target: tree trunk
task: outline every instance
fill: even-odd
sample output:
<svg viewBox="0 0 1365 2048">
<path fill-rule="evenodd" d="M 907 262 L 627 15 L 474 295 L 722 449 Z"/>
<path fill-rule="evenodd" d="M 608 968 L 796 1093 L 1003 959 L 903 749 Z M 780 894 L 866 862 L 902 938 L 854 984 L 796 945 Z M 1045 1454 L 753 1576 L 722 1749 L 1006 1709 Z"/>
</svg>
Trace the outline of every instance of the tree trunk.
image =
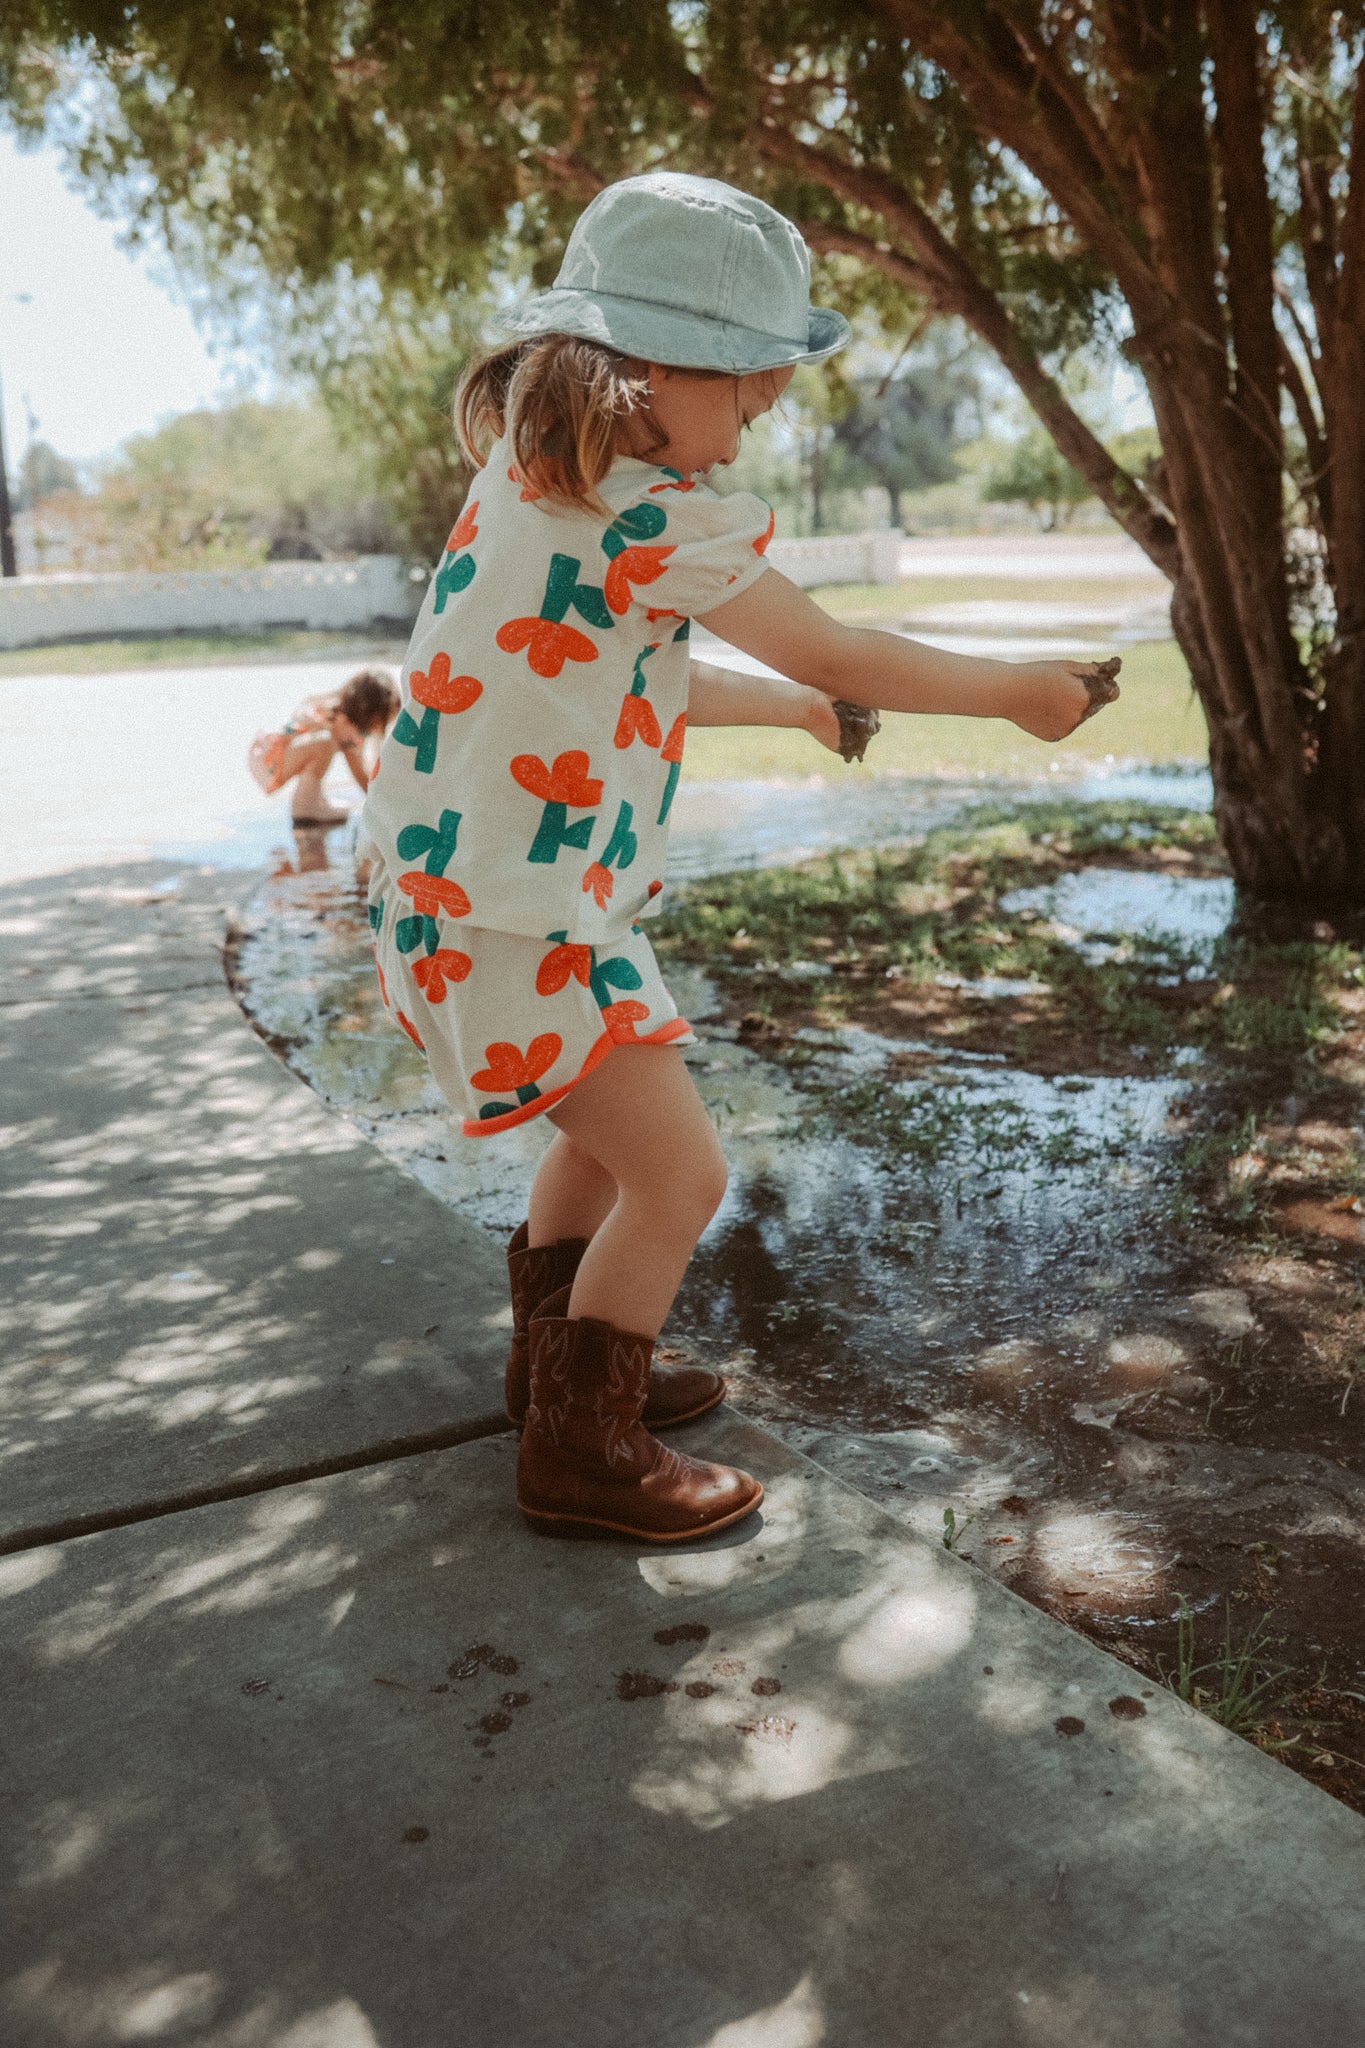
<svg viewBox="0 0 1365 2048">
<path fill-rule="evenodd" d="M 822 430 L 818 425 L 814 430 L 812 438 L 810 465 L 812 509 L 812 533 L 818 535 L 824 532 Z"/>
</svg>

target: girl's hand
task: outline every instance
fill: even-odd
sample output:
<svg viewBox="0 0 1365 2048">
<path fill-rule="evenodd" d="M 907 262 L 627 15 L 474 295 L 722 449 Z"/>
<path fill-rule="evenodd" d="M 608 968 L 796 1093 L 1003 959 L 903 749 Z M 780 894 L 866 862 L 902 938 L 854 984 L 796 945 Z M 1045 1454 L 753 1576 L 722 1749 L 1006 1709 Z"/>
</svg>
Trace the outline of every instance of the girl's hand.
<svg viewBox="0 0 1365 2048">
<path fill-rule="evenodd" d="M 1116 679 L 1121 663 L 1117 655 L 1097 664 L 1071 661 L 1044 661 L 1012 665 L 1009 718 L 1024 730 L 1041 739 L 1054 742 L 1063 739 L 1088 718 L 1120 695 Z"/>
<path fill-rule="evenodd" d="M 805 706 L 804 724 L 806 729 L 820 744 L 836 754 L 841 753 L 841 726 L 831 698 L 822 691 L 802 685 L 809 701 Z"/>
<path fill-rule="evenodd" d="M 810 701 L 805 707 L 804 726 L 818 742 L 848 762 L 863 760 L 868 743 L 880 729 L 880 719 L 876 710 L 842 700 L 832 700 L 825 692 L 805 686 L 799 686 Z"/>
<path fill-rule="evenodd" d="M 328 721 L 328 727 L 333 740 L 340 750 L 345 751 L 363 744 L 363 735 L 340 710 L 332 713 Z"/>
</svg>

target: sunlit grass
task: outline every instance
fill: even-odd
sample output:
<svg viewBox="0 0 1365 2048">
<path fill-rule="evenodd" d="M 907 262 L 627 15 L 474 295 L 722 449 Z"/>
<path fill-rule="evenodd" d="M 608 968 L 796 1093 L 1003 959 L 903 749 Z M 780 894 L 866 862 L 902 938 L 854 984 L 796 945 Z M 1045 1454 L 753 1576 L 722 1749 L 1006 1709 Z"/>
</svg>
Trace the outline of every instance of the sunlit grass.
<svg viewBox="0 0 1365 2048">
<path fill-rule="evenodd" d="M 1122 697 L 1060 745 L 1036 741 L 1005 720 L 887 715 L 864 764 L 847 767 L 803 732 L 740 728 L 700 728 L 689 732 L 683 775 L 691 781 L 891 774 L 1033 778 L 1049 774 L 1052 761 L 1080 766 L 1114 759 L 1150 762 L 1207 761 L 1208 737 L 1202 709 L 1192 691 L 1184 659 L 1174 642 L 1144 642 L 1123 652 Z"/>
<path fill-rule="evenodd" d="M 403 657 L 403 643 L 332 632 L 292 630 L 233 633 L 177 634 L 70 642 L 0 652 L 0 676 L 83 675 L 133 670 L 337 659 L 382 660 L 397 668 Z"/>
</svg>

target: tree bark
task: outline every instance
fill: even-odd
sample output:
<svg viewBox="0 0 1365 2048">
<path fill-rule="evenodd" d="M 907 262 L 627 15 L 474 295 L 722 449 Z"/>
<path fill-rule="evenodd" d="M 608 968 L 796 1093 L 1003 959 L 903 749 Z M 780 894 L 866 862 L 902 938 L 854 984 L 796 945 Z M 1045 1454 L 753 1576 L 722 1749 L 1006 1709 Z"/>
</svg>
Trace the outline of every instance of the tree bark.
<svg viewBox="0 0 1365 2048">
<path fill-rule="evenodd" d="M 1172 622 L 1208 721 L 1217 823 L 1237 880 L 1247 897 L 1331 913 L 1365 906 L 1365 176 L 1365 80 L 1357 83 L 1349 191 L 1343 212 L 1332 184 L 1341 166 L 1306 124 L 1299 155 L 1306 269 L 1319 340 L 1320 434 L 1303 379 L 1275 332 L 1272 216 L 1263 142 L 1265 121 L 1255 0 L 1203 0 L 1203 5 L 1108 0 L 1106 62 L 1113 86 L 1096 100 L 1043 36 L 1020 27 L 1014 11 L 982 0 L 969 17 L 934 0 L 882 0 L 882 12 L 953 81 L 981 130 L 1012 149 L 1067 215 L 1075 232 L 1111 269 L 1135 320 L 1129 355 L 1143 367 L 1156 414 L 1173 529 L 1156 550 L 1128 517 L 1122 521 L 1173 580 Z M 876 187 L 888 177 L 837 164 L 825 177 L 832 190 L 879 213 L 905 240 L 940 296 L 995 348 L 1067 457 L 1096 489 L 1096 460 L 1069 424 L 1062 433 L 1042 388 L 1047 373 L 1013 362 L 1005 310 L 952 250 L 957 268 L 934 245 L 936 223 L 916 221 L 911 200 L 888 206 Z M 1283 496 L 1282 376 L 1303 424 L 1326 531 L 1339 623 L 1318 700 L 1290 625 Z M 1212 59 L 1214 119 L 1208 117 L 1206 60 Z"/>
</svg>

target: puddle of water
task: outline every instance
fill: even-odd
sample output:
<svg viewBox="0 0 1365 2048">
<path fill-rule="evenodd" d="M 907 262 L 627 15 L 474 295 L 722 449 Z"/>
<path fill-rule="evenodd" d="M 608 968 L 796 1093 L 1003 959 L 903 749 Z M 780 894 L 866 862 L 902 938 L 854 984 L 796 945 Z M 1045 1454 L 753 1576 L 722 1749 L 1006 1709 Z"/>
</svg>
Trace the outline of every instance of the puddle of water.
<svg viewBox="0 0 1365 2048">
<path fill-rule="evenodd" d="M 1231 920 L 1235 905 L 1235 889 L 1231 879 L 1182 876 L 1095 866 L 1063 875 L 1055 883 L 1016 890 L 1000 898 L 1001 908 L 1010 914 L 1032 911 L 1060 927 L 1071 929 L 1088 939 L 1136 935 L 1177 941 L 1206 961 Z M 1088 958 L 1106 957 L 1113 947 L 1084 946 Z"/>
<path fill-rule="evenodd" d="M 1365 1687 L 1365 1557 L 1364 1398 L 1351 1409 L 1302 1337 L 1307 1302 L 1332 1300 L 1327 1258 L 1346 1256 L 1365 1230 L 1354 1208 L 1330 1207 L 1329 1255 L 1285 1261 L 1280 1315 L 1266 1262 L 1214 1270 L 1209 1242 L 1172 1223 L 1170 1116 L 1189 1079 L 1047 1076 L 1010 1069 L 1002 1057 L 889 1040 L 857 1027 L 800 1030 L 780 1060 L 746 1041 L 699 970 L 670 967 L 670 985 L 701 1038 L 688 1060 L 732 1167 L 729 1191 L 686 1276 L 667 1335 L 728 1370 L 743 1405 L 934 1541 L 950 1506 L 967 1533 L 956 1546 L 1016 1590 L 1143 1664 L 1172 1653 L 1177 1592 L 1213 1626 L 1227 1594 L 1287 1617 L 1300 1667 L 1331 1660 L 1335 1685 Z M 276 877 L 256 897 L 237 961 L 244 1007 L 305 1078 L 436 1196 L 502 1235 L 523 1217 L 527 1187 L 551 1131 L 542 1119 L 489 1144 L 463 1138 L 415 1050 L 381 1010 L 362 905 L 342 872 Z M 682 874 L 790 859 L 794 850 L 919 832 L 999 789 L 906 780 L 893 784 L 691 786 L 675 840 Z M 1123 869 L 1089 869 L 1005 900 L 1109 940 L 1137 930 L 1210 945 L 1231 911 L 1227 883 Z M 1199 778 L 1157 775 L 1160 798 L 1193 807 Z M 1317 1765 L 1319 1782 L 1350 1798 L 1354 1782 Z M 973 986 L 985 1001 L 1024 991 L 1003 981 Z M 1129 794 L 1119 773 L 1096 779 L 1095 795 Z"/>
<path fill-rule="evenodd" d="M 978 803 L 1010 797 L 1055 796 L 1060 786 L 1078 801 L 1146 802 L 1202 811 L 1212 807 L 1212 787 L 1207 769 L 1191 766 L 1158 771 L 1142 765 L 1114 763 L 1079 775 L 1060 769 L 1046 780 L 1004 784 L 979 778 L 921 778 L 892 775 L 834 781 L 816 777 L 801 781 L 682 782 L 674 807 L 669 872 L 679 880 L 698 880 L 709 874 L 755 866 L 787 865 L 840 847 L 885 845 L 926 833 Z"/>
<path fill-rule="evenodd" d="M 977 1363 L 1002 1334 L 1093 1303 L 1095 1272 L 1121 1267 L 1128 1285 L 1147 1271 L 1160 1191 L 1154 1151 L 1178 1081 L 1105 1078 L 1063 1083 L 1006 1068 L 999 1060 L 934 1052 L 934 1067 L 911 1080 L 884 1079 L 888 1060 L 914 1048 L 858 1028 L 800 1033 L 806 1063 L 798 1075 L 740 1042 L 701 973 L 674 968 L 670 983 L 703 1041 L 688 1060 L 731 1162 L 731 1188 L 690 1270 L 674 1316 L 677 1329 L 712 1355 L 734 1357 L 807 1413 L 864 1427 L 899 1427 L 1011 1383 L 1026 1410 L 1104 1392 L 1091 1366 Z M 436 1194 L 489 1228 L 508 1233 L 523 1216 L 527 1182 L 552 1132 L 541 1121 L 495 1146 L 462 1137 L 416 1049 L 393 1026 L 380 1005 L 362 906 L 331 875 L 277 878 L 258 895 L 237 962 L 247 1011 L 262 1032 L 287 1044 L 290 1063 L 333 1105 L 359 1122 L 380 1147 Z M 897 1143 L 864 1142 L 876 1132 L 843 1128 L 848 1087 L 867 1087 L 878 1118 L 895 1122 Z"/>
</svg>

